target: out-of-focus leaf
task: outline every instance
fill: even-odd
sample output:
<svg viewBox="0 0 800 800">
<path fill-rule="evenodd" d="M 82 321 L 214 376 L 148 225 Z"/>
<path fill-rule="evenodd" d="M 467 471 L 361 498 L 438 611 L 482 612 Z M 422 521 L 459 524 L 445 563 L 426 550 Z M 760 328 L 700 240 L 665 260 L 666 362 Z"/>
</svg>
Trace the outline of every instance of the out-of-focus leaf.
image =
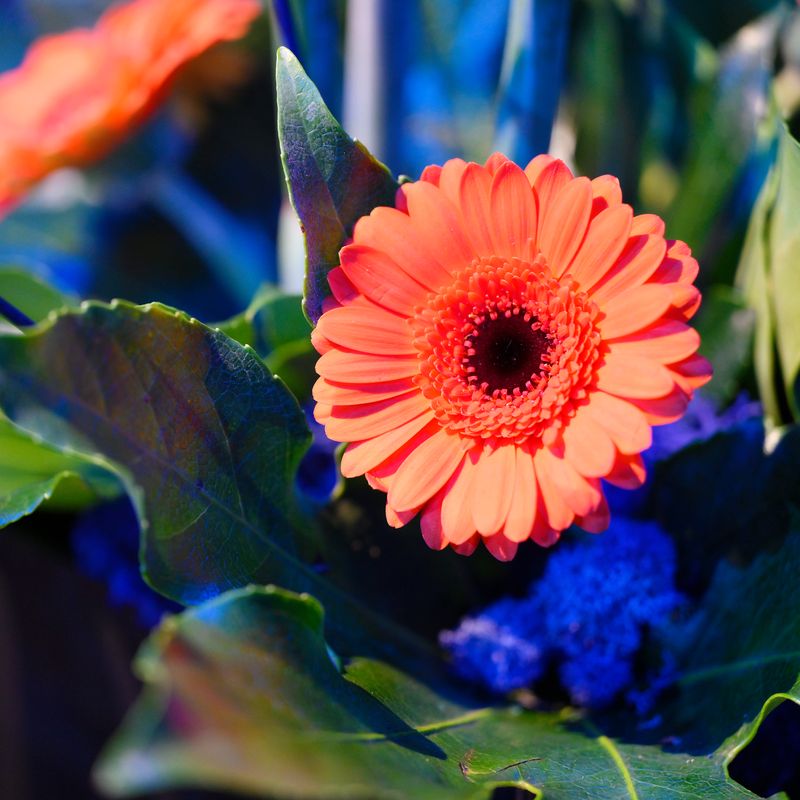
<svg viewBox="0 0 800 800">
<path fill-rule="evenodd" d="M 176 311 L 157 304 L 138 307 L 118 300 L 111 305 L 88 303 L 78 312 L 67 312 L 24 336 L 0 336 L 0 403 L 13 421 L 57 447 L 103 458 L 119 475 L 137 509 L 143 532 L 141 559 L 144 576 L 157 591 L 187 605 L 254 582 L 277 583 L 296 591 L 312 591 L 329 607 L 328 636 L 342 651 L 386 655 L 417 670 L 430 669 L 430 649 L 401 631 L 388 641 L 392 623 L 371 613 L 320 576 L 316 570 L 301 559 L 300 549 L 310 547 L 314 526 L 301 516 L 294 500 L 294 473 L 311 437 L 304 416 L 295 399 L 252 350 Z"/>
<path fill-rule="evenodd" d="M 37 322 L 43 320 L 50 311 L 60 308 L 68 304 L 68 299 L 60 292 L 47 284 L 43 280 L 27 271 L 16 266 L 8 266 L 2 265 L 0 269 L 0 296 L 8 301 L 28 317 Z"/>
<path fill-rule="evenodd" d="M 675 689 L 669 700 L 658 707 L 662 722 L 657 731 L 678 737 L 681 749 L 704 754 L 727 738 L 721 751 L 730 759 L 753 737 L 765 714 L 780 699 L 788 698 L 800 703 L 800 585 L 795 578 L 800 561 L 800 532 L 795 519 L 794 532 L 777 552 L 761 555 L 745 569 L 721 562 L 699 609 L 688 623 L 670 630 L 666 644 L 675 659 L 677 670 Z"/>
<path fill-rule="evenodd" d="M 0 416 L 0 527 L 3 527 L 36 510 L 42 503 L 55 497 L 59 508 L 77 509 L 103 497 L 112 498 L 119 492 L 119 483 L 110 471 L 101 463 L 77 453 L 63 452 L 20 430 L 4 417 Z"/>
<path fill-rule="evenodd" d="M 441 695 L 388 664 L 360 658 L 349 661 L 340 673 L 322 635 L 322 610 L 317 602 L 273 588 L 236 591 L 165 623 L 144 648 L 138 662 L 139 673 L 149 686 L 96 768 L 96 779 L 105 791 L 118 797 L 166 788 L 198 785 L 272 797 L 444 800 L 487 800 L 495 786 L 515 786 L 555 800 L 619 798 L 736 800 L 755 796 L 726 777 L 722 754 L 695 759 L 649 747 L 615 743 L 572 714 L 529 713 L 517 708 L 485 708 L 452 694 Z"/>
<path fill-rule="evenodd" d="M 728 202 L 735 183 L 756 140 L 758 129 L 768 111 L 768 94 L 777 36 L 784 14 L 777 12 L 744 29 L 723 49 L 713 83 L 698 86 L 689 151 L 677 193 L 666 216 L 667 229 L 670 236 L 684 240 L 700 255 L 705 251 L 713 226 Z"/>
<path fill-rule="evenodd" d="M 523 164 L 539 153 L 547 152 L 560 94 L 568 38 L 571 4 L 568 0 L 513 0 L 510 8 L 504 57 L 499 89 L 499 100 L 495 148 L 507 154 L 512 160 Z"/>
<path fill-rule="evenodd" d="M 778 153 L 776 162 L 754 209 L 740 263 L 737 280 L 748 302 L 756 313 L 755 346 L 755 366 L 761 397 L 768 415 L 774 425 L 800 418 L 800 233 L 797 223 L 797 210 L 800 206 L 800 146 L 783 127 L 779 133 Z"/>
<path fill-rule="evenodd" d="M 725 285 L 716 285 L 704 294 L 702 308 L 695 325 L 701 337 L 700 352 L 714 365 L 714 377 L 704 392 L 713 398 L 720 407 L 733 400 L 740 387 L 740 380 L 751 362 L 755 315 L 752 309 L 747 307 L 739 292 Z"/>
<path fill-rule="evenodd" d="M 278 349 L 288 344 L 309 339 L 311 330 L 302 310 L 302 297 L 295 295 L 288 295 L 271 286 L 264 286 L 258 292 L 246 310 L 240 314 L 215 326 L 228 336 L 242 344 L 250 346 L 264 359 Z"/>
<path fill-rule="evenodd" d="M 316 323 L 322 312 L 322 301 L 330 294 L 326 274 L 338 264 L 338 251 L 351 233 L 355 222 L 378 205 L 393 206 L 397 183 L 386 168 L 375 159 L 361 143 L 350 139 L 327 109 L 317 90 L 291 52 L 281 47 L 277 61 L 278 126 L 282 160 L 292 202 L 303 229 L 306 243 L 307 263 L 304 308 L 312 323 Z"/>
<path fill-rule="evenodd" d="M 765 437 L 761 420 L 751 420 L 697 444 L 689 446 L 658 467 L 653 487 L 654 510 L 664 525 L 679 541 L 679 574 L 693 592 L 705 587 L 717 563 L 725 558 L 748 562 L 765 549 L 778 547 L 789 530 L 789 512 L 800 496 L 800 427 L 793 426 Z M 766 453 L 768 444 L 774 449 Z"/>
<path fill-rule="evenodd" d="M 760 16 L 781 5 L 784 0 L 740 0 L 736 3 L 731 3 L 724 0 L 706 0 L 702 4 L 689 0 L 669 0 L 669 5 L 679 12 L 706 38 L 715 44 L 725 41 L 737 31 Z"/>
</svg>

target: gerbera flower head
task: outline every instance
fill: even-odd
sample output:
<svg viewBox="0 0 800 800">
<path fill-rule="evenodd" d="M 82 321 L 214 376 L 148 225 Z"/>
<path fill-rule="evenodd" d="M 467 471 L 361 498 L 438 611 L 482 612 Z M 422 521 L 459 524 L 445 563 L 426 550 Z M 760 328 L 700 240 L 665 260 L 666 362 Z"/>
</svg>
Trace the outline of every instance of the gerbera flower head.
<svg viewBox="0 0 800 800">
<path fill-rule="evenodd" d="M 604 531 L 610 519 L 600 479 L 629 489 L 641 486 L 646 476 L 640 453 L 651 444 L 651 427 L 679 419 L 695 389 L 711 378 L 708 362 L 696 354 L 700 337 L 686 324 L 700 304 L 700 294 L 692 284 L 699 268 L 685 243 L 664 239 L 664 224 L 656 215 L 633 215 L 613 177 L 575 178 L 561 160 L 539 155 L 524 170 L 497 153 L 483 166 L 454 159 L 439 167 L 427 167 L 420 180 L 400 187 L 395 208 L 378 207 L 357 222 L 350 242 L 340 251 L 340 265 L 328 274 L 332 295 L 312 335 L 319 358 L 315 413 L 331 439 L 348 443 L 341 469 L 347 477 L 364 474 L 372 486 L 387 492 L 387 520 L 399 528 L 420 511 L 422 531 L 428 546 L 471 554 L 481 539 L 496 558 L 511 559 L 523 540 L 551 546 L 573 522 L 591 532 Z"/>
<path fill-rule="evenodd" d="M 59 167 L 85 164 L 104 156 L 136 125 L 148 116 L 161 101 L 178 69 L 187 61 L 220 41 L 241 37 L 261 8 L 257 0 L 137 0 L 110 8 L 92 29 L 80 29 L 43 38 L 33 44 L 19 67 L 0 76 L 0 213 L 14 205 L 31 186 Z"/>
</svg>

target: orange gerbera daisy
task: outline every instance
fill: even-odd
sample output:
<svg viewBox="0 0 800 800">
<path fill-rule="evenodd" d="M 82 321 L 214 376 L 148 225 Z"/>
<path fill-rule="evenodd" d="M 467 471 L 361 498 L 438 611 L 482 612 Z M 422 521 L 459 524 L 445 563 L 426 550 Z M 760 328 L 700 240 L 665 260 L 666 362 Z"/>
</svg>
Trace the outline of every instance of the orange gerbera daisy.
<svg viewBox="0 0 800 800">
<path fill-rule="evenodd" d="M 524 170 L 497 153 L 482 166 L 457 159 L 424 170 L 421 180 L 400 187 L 395 208 L 380 207 L 359 220 L 328 279 L 333 294 L 312 336 L 319 353 L 316 416 L 332 439 L 349 443 L 341 463 L 344 476 L 365 475 L 372 486 L 387 492 L 387 519 L 398 528 L 420 511 L 422 532 L 429 547 L 471 554 L 481 539 L 496 558 L 510 560 L 524 539 L 551 546 L 572 522 L 593 533 L 606 529 L 610 518 L 600 479 L 629 489 L 642 485 L 646 474 L 639 453 L 651 444 L 651 427 L 680 418 L 695 388 L 710 380 L 710 364 L 696 353 L 700 337 L 685 323 L 699 307 L 700 294 L 692 284 L 699 267 L 684 242 L 664 240 L 664 223 L 654 215 L 633 216 L 614 177 L 576 178 L 562 162 L 549 156 L 537 156 Z"/>
<path fill-rule="evenodd" d="M 217 42 L 241 37 L 261 8 L 257 0 L 136 0 L 107 10 L 93 29 L 81 29 L 43 38 L 32 45 L 20 67 L 0 76 L 0 213 L 14 205 L 31 186 L 56 168 L 69 165 L 81 165 L 102 157 L 159 104 L 179 66 Z"/>
</svg>

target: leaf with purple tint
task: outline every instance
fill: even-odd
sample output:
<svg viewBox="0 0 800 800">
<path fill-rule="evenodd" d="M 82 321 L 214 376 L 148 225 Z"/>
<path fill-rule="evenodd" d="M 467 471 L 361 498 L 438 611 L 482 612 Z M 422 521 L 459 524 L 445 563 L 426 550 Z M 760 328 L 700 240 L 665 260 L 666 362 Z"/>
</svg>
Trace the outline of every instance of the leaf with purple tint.
<svg viewBox="0 0 800 800">
<path fill-rule="evenodd" d="M 338 264 L 338 252 L 352 232 L 356 221 L 379 205 L 393 206 L 397 183 L 385 166 L 376 160 L 361 143 L 350 138 L 329 111 L 316 88 L 292 53 L 284 47 L 278 51 L 277 74 L 278 127 L 284 170 L 292 202 L 304 233 L 307 257 L 304 308 L 309 319 L 315 324 L 322 312 L 322 302 L 330 293 L 327 281 L 327 273 Z"/>
</svg>

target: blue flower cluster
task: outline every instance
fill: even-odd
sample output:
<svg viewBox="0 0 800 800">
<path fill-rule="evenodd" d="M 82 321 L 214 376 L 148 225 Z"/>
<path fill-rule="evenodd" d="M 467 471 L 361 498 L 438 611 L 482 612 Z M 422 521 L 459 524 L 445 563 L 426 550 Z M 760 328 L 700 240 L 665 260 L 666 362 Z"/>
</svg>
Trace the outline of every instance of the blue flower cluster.
<svg viewBox="0 0 800 800">
<path fill-rule="evenodd" d="M 633 661 L 642 641 L 644 626 L 661 624 L 684 600 L 674 587 L 676 563 L 673 541 L 654 523 L 620 518 L 602 536 L 587 536 L 554 550 L 542 577 L 531 586 L 528 596 L 519 600 L 503 599 L 476 617 L 466 618 L 456 630 L 443 632 L 439 639 L 451 655 L 456 671 L 466 678 L 482 683 L 493 691 L 503 692 L 531 685 L 551 664 L 556 667 L 561 681 L 574 703 L 597 708 L 606 705 L 633 681 Z"/>
<path fill-rule="evenodd" d="M 126 606 L 134 609 L 141 624 L 148 629 L 156 625 L 165 613 L 179 612 L 180 607 L 155 592 L 146 585 L 141 576 L 138 565 L 139 525 L 133 508 L 127 497 L 99 506 L 87 512 L 80 517 L 72 531 L 72 546 L 78 563 L 84 573 L 90 577 L 106 583 L 110 602 L 116 606 Z"/>
</svg>

